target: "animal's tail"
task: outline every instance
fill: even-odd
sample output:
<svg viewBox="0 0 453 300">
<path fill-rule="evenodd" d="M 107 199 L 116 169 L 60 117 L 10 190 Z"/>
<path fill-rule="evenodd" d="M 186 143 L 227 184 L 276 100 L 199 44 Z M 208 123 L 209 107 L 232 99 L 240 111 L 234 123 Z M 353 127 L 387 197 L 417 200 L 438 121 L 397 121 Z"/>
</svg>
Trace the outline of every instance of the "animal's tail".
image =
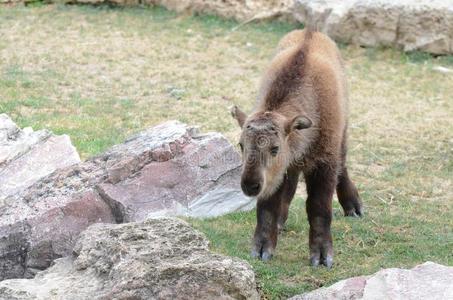
<svg viewBox="0 0 453 300">
<path fill-rule="evenodd" d="M 305 25 L 306 31 L 311 33 L 319 31 L 319 32 L 323 32 L 325 31 L 324 24 L 326 24 L 327 19 L 330 15 L 332 11 L 332 9 L 327 9 L 315 18 L 314 17 L 308 18 L 308 22 Z"/>
<path fill-rule="evenodd" d="M 311 36 L 313 33 L 318 31 L 318 27 L 317 23 L 311 22 L 310 22 L 306 24 L 304 30 L 305 28 L 305 36 L 307 36 L 307 35 L 311 37 Z"/>
<path fill-rule="evenodd" d="M 314 33 L 318 31 L 317 28 L 316 24 L 312 23 L 308 23 L 305 29 L 304 37 L 300 48 L 299 55 L 306 56 L 308 52 L 309 48 L 310 41 L 312 38 Z"/>
<path fill-rule="evenodd" d="M 304 39 L 302 44 L 301 51 L 306 54 L 307 54 L 308 50 L 308 46 L 310 42 L 310 40 L 315 32 L 323 32 L 325 31 L 324 24 L 326 24 L 327 19 L 331 13 L 332 9 L 327 9 L 318 16 L 315 19 L 314 17 L 308 18 L 308 20 L 305 24 L 305 32 Z"/>
</svg>

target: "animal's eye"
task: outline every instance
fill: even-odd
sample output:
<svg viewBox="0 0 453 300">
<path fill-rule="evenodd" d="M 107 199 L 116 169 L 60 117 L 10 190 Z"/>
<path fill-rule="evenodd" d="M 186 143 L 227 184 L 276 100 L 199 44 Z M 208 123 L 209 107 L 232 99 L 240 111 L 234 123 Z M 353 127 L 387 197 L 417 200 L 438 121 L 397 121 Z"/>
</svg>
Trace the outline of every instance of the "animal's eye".
<svg viewBox="0 0 453 300">
<path fill-rule="evenodd" d="M 244 148 L 243 150 L 243 145 L 244 144 L 240 143 L 238 144 L 242 152 L 243 152 Z"/>
<path fill-rule="evenodd" d="M 270 154 L 274 156 L 278 154 L 279 148 L 278 146 L 273 146 L 275 147 L 272 147 L 270 151 L 272 153 Z"/>
</svg>

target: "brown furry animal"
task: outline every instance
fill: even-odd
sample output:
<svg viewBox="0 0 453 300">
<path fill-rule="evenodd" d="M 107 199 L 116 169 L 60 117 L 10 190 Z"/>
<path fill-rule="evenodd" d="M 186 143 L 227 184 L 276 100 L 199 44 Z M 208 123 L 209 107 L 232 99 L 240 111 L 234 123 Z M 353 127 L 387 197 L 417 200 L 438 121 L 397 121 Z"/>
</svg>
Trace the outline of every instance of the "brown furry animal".
<svg viewBox="0 0 453 300">
<path fill-rule="evenodd" d="M 330 268 L 333 262 L 332 239 L 330 229 L 332 214 L 332 199 L 335 189 L 346 216 L 362 216 L 362 206 L 357 189 L 349 178 L 346 166 L 347 98 L 346 80 L 339 51 L 333 41 L 325 35 L 319 32 L 295 30 L 283 37 L 278 46 L 276 54 L 263 77 L 255 109 L 253 113 L 248 116 L 236 106 L 230 111 L 242 128 L 240 143 L 243 159 L 243 169 L 241 181 L 242 190 L 247 195 L 257 197 L 257 224 L 253 241 L 252 256 L 267 260 L 271 258 L 276 247 L 278 233 L 283 227 L 288 215 L 288 209 L 297 187 L 299 174 L 303 173 L 308 193 L 306 208 L 310 225 L 309 239 L 310 263 L 314 266 L 322 264 Z"/>
</svg>

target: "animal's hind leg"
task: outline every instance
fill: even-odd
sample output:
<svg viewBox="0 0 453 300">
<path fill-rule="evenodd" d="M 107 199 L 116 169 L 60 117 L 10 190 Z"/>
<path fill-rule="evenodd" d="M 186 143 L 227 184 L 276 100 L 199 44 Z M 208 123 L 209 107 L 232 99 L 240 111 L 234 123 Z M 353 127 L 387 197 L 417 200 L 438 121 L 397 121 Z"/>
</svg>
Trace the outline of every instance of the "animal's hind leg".
<svg viewBox="0 0 453 300">
<path fill-rule="evenodd" d="M 343 208 L 345 216 L 354 216 L 352 217 L 362 216 L 362 204 L 357 189 L 354 184 L 350 179 L 348 175 L 348 172 L 345 166 L 338 177 L 338 181 L 336 189 L 338 198 L 340 203 Z"/>
<path fill-rule="evenodd" d="M 346 155 L 347 151 L 346 142 L 346 133 L 344 134 L 342 145 L 341 152 L 341 165 L 337 183 L 336 190 L 339 201 L 343 208 L 345 216 L 354 216 L 352 217 L 362 216 L 363 213 L 362 204 L 358 191 L 354 184 L 349 177 L 348 172 L 346 165 Z"/>
</svg>

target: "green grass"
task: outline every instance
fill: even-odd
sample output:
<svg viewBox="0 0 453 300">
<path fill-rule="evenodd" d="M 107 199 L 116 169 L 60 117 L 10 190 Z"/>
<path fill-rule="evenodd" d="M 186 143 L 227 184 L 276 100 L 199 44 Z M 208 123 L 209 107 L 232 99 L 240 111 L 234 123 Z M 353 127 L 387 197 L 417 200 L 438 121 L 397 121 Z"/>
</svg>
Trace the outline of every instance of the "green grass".
<svg viewBox="0 0 453 300">
<path fill-rule="evenodd" d="M 278 40 L 296 26 L 277 22 L 250 24 L 236 28 L 238 23 L 209 16 L 180 16 L 160 8 L 118 8 L 82 6 L 39 6 L 32 7 L 0 8 L 0 112 L 6 112 L 22 127 L 47 128 L 57 133 L 68 133 L 84 159 L 101 152 L 136 132 L 169 119 L 176 119 L 200 126 L 203 131 L 220 131 L 236 144 L 239 131 L 226 109 L 234 103 L 248 111 L 252 108 L 260 75 L 271 57 Z M 271 299 L 283 298 L 327 285 L 350 276 L 373 273 L 384 267 L 410 267 L 427 260 L 453 265 L 453 213 L 451 207 L 453 200 L 453 101 L 453 77 L 433 71 L 434 66 L 453 68 L 453 56 L 433 57 L 424 53 L 406 53 L 386 48 L 361 48 L 341 44 L 340 49 L 345 59 L 350 83 L 350 124 L 349 167 L 361 193 L 366 211 L 363 219 L 344 219 L 338 202 L 334 201 L 333 237 L 336 258 L 333 270 L 313 269 L 308 266 L 308 225 L 305 212 L 303 182 L 291 208 L 288 229 L 280 237 L 275 258 L 269 264 L 250 259 L 248 253 L 255 222 L 255 212 L 233 214 L 210 220 L 189 220 L 193 225 L 207 235 L 214 251 L 243 258 L 251 263 L 254 268 L 263 297 Z"/>
<path fill-rule="evenodd" d="M 453 263 L 452 250 L 453 246 L 452 221 L 452 214 L 447 205 L 438 203 L 415 203 L 403 198 L 398 198 L 397 203 L 386 204 L 363 193 L 367 214 L 362 219 L 344 218 L 338 202 L 334 202 L 334 218 L 332 228 L 335 252 L 335 264 L 332 270 L 321 268 L 314 269 L 308 265 L 308 224 L 302 198 L 298 197 L 292 205 L 287 230 L 280 236 L 276 254 L 272 261 L 265 263 L 249 258 L 250 239 L 255 225 L 255 213 L 237 213 L 210 220 L 189 220 L 194 226 L 205 233 L 211 242 L 212 250 L 228 255 L 237 256 L 250 262 L 255 269 L 263 296 L 272 299 L 284 298 L 334 283 L 341 279 L 376 272 L 381 268 L 400 267 L 412 267 L 416 264 L 429 260 L 448 265 Z"/>
</svg>

